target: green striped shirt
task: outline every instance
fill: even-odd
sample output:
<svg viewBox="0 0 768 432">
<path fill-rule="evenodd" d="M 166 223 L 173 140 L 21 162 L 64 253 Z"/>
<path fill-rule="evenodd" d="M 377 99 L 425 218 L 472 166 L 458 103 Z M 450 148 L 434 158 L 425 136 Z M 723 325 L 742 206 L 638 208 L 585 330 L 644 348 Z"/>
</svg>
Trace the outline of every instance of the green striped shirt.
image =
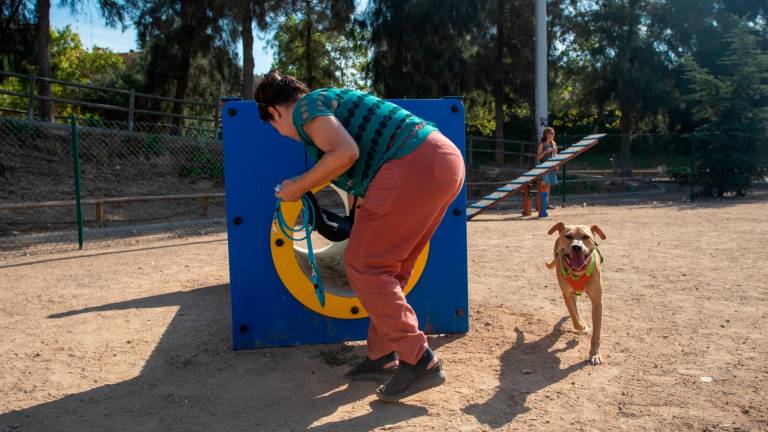
<svg viewBox="0 0 768 432">
<path fill-rule="evenodd" d="M 430 133 L 437 130 L 435 126 L 392 103 L 359 91 L 347 89 L 326 88 L 313 91 L 304 96 L 297 102 L 293 111 L 293 122 L 310 156 L 316 161 L 323 156 L 324 152 L 314 144 L 304 130 L 304 125 L 319 116 L 335 116 L 359 146 L 359 158 L 353 166 L 333 181 L 335 185 L 355 196 L 364 196 L 370 183 L 385 162 L 403 157 L 416 149 Z"/>
</svg>

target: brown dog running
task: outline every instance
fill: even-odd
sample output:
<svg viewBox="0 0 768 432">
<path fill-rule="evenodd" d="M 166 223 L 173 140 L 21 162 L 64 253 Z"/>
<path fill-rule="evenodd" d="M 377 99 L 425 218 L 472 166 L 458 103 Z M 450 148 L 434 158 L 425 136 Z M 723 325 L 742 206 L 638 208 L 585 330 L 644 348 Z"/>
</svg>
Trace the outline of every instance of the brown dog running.
<svg viewBox="0 0 768 432">
<path fill-rule="evenodd" d="M 554 260 L 546 265 L 550 269 L 556 269 L 557 278 L 568 311 L 570 315 L 575 329 L 580 332 L 589 333 L 589 328 L 581 319 L 576 302 L 576 297 L 585 292 L 592 303 L 592 327 L 591 346 L 589 356 L 589 362 L 595 366 L 602 363 L 599 351 L 602 320 L 602 288 L 601 273 L 602 255 L 594 238 L 595 234 L 604 240 L 606 236 L 596 224 L 589 227 L 582 225 L 566 225 L 559 221 L 549 231 L 550 235 L 557 231 L 559 236 L 554 245 Z"/>
</svg>

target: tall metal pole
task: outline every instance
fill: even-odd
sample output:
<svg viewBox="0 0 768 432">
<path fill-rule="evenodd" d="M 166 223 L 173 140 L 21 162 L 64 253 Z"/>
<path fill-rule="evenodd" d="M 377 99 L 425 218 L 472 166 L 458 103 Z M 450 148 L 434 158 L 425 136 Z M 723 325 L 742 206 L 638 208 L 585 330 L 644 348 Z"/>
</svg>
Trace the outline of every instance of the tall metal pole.
<svg viewBox="0 0 768 432">
<path fill-rule="evenodd" d="M 535 94 L 535 121 L 536 125 L 537 139 L 541 138 L 543 129 L 548 123 L 548 105 L 547 74 L 547 49 L 546 0 L 536 0 L 535 5 L 535 82 L 536 89 Z"/>
</svg>

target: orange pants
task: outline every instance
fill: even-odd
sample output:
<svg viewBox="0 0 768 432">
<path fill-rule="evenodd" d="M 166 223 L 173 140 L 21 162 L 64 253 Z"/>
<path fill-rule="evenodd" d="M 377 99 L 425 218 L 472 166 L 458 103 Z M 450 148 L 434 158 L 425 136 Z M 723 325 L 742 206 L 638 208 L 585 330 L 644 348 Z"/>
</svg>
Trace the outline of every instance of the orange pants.
<svg viewBox="0 0 768 432">
<path fill-rule="evenodd" d="M 464 180 L 464 160 L 459 150 L 449 139 L 435 131 L 414 151 L 402 158 L 386 162 L 371 182 L 362 205 L 358 210 L 344 259 L 349 282 L 371 319 L 368 335 L 368 358 L 376 359 L 396 350 L 403 361 L 414 365 L 428 347 L 426 336 L 419 329 L 416 314 L 406 300 L 402 291 L 411 275 L 417 258 L 436 230 L 451 203 L 461 190 Z"/>
</svg>

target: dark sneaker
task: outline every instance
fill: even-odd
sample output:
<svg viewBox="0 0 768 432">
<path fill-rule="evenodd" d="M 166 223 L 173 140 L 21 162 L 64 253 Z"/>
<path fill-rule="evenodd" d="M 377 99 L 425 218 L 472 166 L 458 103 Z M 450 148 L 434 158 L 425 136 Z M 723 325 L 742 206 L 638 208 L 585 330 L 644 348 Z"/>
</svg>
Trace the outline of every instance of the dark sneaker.
<svg viewBox="0 0 768 432">
<path fill-rule="evenodd" d="M 427 369 L 427 367 L 434 357 L 432 350 L 428 348 L 417 363 L 413 365 L 400 361 L 399 366 L 392 378 L 379 388 L 376 393 L 377 397 L 381 400 L 389 402 L 396 401 L 415 394 L 425 390 L 439 386 L 446 381 L 446 375 L 439 360 L 432 368 Z"/>
<path fill-rule="evenodd" d="M 371 360 L 366 357 L 364 361 L 354 367 L 345 374 L 345 377 L 353 381 L 372 381 L 381 383 L 385 382 L 393 376 L 398 367 L 384 368 L 385 365 L 398 359 L 396 352 L 392 352 L 376 360 Z"/>
</svg>

